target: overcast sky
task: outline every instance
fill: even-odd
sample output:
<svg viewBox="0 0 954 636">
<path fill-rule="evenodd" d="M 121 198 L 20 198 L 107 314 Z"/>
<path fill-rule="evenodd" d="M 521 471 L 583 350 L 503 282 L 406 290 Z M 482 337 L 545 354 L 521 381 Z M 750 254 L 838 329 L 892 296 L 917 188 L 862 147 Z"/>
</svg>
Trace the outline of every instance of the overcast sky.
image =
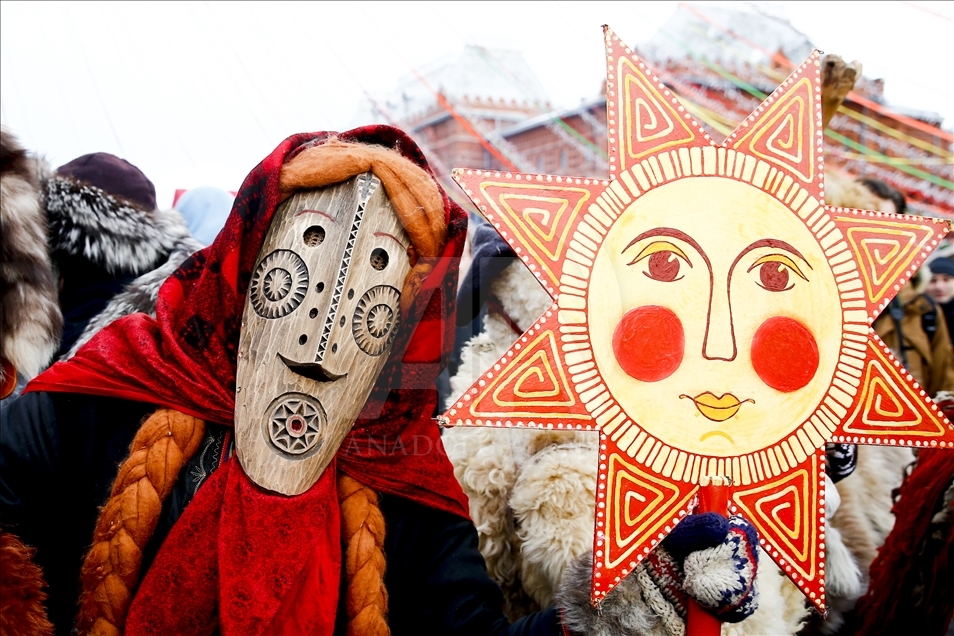
<svg viewBox="0 0 954 636">
<path fill-rule="evenodd" d="M 247 173 L 285 137 L 295 132 L 344 129 L 355 126 L 364 92 L 385 95 L 396 87 L 399 78 L 437 58 L 456 55 L 466 43 L 522 51 L 556 106 L 570 106 L 597 93 L 604 74 L 601 24 L 609 24 L 626 43 L 637 46 L 648 40 L 677 9 L 677 2 L 506 2 L 120 3 L 52 3 L 4 1 L 0 3 L 0 97 L 3 121 L 30 149 L 45 154 L 55 167 L 87 152 L 110 151 L 138 165 L 156 184 L 161 207 L 170 206 L 175 189 L 209 185 L 236 190 Z M 954 120 L 954 2 L 717 2 L 713 4 L 785 17 L 823 50 L 863 62 L 865 76 L 884 78 L 888 103 L 942 113 L 949 131 Z"/>
</svg>

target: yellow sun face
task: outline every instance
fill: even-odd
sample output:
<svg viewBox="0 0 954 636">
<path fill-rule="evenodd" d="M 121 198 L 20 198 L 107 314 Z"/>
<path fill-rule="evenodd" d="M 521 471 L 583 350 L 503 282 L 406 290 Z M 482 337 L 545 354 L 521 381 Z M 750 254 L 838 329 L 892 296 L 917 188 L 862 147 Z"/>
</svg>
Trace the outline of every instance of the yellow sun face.
<svg viewBox="0 0 954 636">
<path fill-rule="evenodd" d="M 824 445 L 828 441 L 954 449 L 954 429 L 871 329 L 871 324 L 952 226 L 945 221 L 831 207 L 824 204 L 819 55 L 815 52 L 721 145 L 715 144 L 643 62 L 605 28 L 610 180 L 469 170 L 455 171 L 454 178 L 556 301 L 552 307 L 446 412 L 444 425 L 590 430 L 600 437 L 594 529 L 593 600 L 604 598 L 693 508 L 700 483 L 717 476 L 730 478 L 729 509 L 755 524 L 763 548 L 821 611 L 825 608 Z"/>
<path fill-rule="evenodd" d="M 597 365 L 612 394 L 635 423 L 666 443 L 693 453 L 721 457 L 751 453 L 784 439 L 809 418 L 824 397 L 836 367 L 842 324 L 829 318 L 841 312 L 835 279 L 822 248 L 801 219 L 781 202 L 749 184 L 718 177 L 695 177 L 663 185 L 633 202 L 609 232 L 595 257 L 588 302 L 601 310 L 590 314 L 590 339 Z M 753 212 L 740 220 L 739 210 Z"/>
</svg>

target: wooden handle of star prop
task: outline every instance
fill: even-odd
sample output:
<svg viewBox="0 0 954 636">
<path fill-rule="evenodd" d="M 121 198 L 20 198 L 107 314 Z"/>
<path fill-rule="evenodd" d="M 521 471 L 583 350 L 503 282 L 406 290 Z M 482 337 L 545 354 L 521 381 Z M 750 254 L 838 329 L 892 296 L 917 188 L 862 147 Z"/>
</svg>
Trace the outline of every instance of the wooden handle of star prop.
<svg viewBox="0 0 954 636">
<path fill-rule="evenodd" d="M 716 512 L 727 517 L 728 509 L 729 479 L 722 477 L 702 477 L 700 481 L 699 500 L 695 513 Z M 693 599 L 689 597 L 687 612 L 687 636 L 721 636 L 721 622 L 718 618 L 707 611 Z"/>
</svg>

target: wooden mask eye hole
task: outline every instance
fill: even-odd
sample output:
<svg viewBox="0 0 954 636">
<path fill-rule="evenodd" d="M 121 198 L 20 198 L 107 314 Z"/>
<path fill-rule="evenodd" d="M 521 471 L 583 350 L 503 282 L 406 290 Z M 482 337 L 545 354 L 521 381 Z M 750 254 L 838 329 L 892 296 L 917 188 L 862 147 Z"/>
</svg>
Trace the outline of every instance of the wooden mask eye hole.
<svg viewBox="0 0 954 636">
<path fill-rule="evenodd" d="M 310 247 L 314 247 L 320 245 L 323 241 L 325 237 L 325 230 L 320 226 L 310 226 L 304 233 L 303 240 L 306 245 Z"/>
<path fill-rule="evenodd" d="M 370 264 L 374 269 L 379 271 L 384 270 L 387 266 L 389 261 L 389 257 L 386 251 L 381 248 L 377 248 L 372 251 L 370 258 Z"/>
</svg>

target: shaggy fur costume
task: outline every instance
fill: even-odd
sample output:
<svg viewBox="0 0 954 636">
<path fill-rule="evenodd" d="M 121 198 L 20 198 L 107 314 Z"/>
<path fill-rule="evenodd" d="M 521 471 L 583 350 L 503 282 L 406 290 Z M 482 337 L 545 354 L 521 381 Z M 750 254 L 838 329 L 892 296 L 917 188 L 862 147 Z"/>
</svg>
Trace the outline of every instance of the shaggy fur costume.
<svg viewBox="0 0 954 636">
<path fill-rule="evenodd" d="M 592 555 L 588 552 L 571 561 L 566 569 L 565 585 L 561 589 L 557 600 L 560 605 L 567 608 L 563 616 L 564 625 L 570 633 L 597 636 L 613 636 L 625 634 L 637 634 L 645 636 L 682 636 L 685 632 L 685 622 L 665 600 L 660 589 L 646 572 L 645 563 L 641 564 L 609 594 L 601 607 L 595 608 L 590 604 L 589 593 L 592 577 Z"/>
<path fill-rule="evenodd" d="M 827 619 L 821 624 L 820 633 L 835 634 L 845 622 L 845 614 L 853 609 L 857 600 L 867 590 L 869 567 L 894 524 L 892 491 L 900 487 L 906 467 L 914 461 L 913 451 L 909 448 L 874 446 L 858 446 L 857 468 L 853 474 L 838 482 L 834 490 L 840 495 L 841 504 L 830 520 L 830 530 L 827 538 L 829 569 L 828 597 L 831 610 Z M 842 572 L 852 565 L 858 574 L 853 582 L 848 575 L 837 579 L 835 572 Z M 836 570 L 839 561 L 842 565 Z"/>
<path fill-rule="evenodd" d="M 14 136 L 5 128 L 0 131 L 0 260 L 0 357 L 10 362 L 24 379 L 32 378 L 47 366 L 58 348 L 62 324 L 55 279 L 47 248 L 47 225 L 41 204 L 32 163 Z M 10 379 L 0 367 L 0 385 Z"/>
<path fill-rule="evenodd" d="M 840 496 L 840 504 L 834 514 L 830 515 L 826 538 L 828 566 L 827 597 L 831 611 L 826 620 L 820 621 L 812 629 L 824 634 L 835 634 L 845 622 L 845 615 L 854 608 L 857 600 L 867 590 L 869 567 L 894 524 L 892 492 L 899 488 L 902 483 L 905 469 L 915 461 L 913 451 L 908 448 L 876 446 L 858 446 L 855 472 L 828 489 L 828 503 L 832 502 L 832 490 Z M 862 209 L 876 209 L 879 203 L 872 193 L 860 183 L 826 171 L 826 200 L 832 205 Z"/>
<path fill-rule="evenodd" d="M 50 229 L 49 248 L 53 257 L 81 257 L 113 274 L 137 276 L 111 299 L 102 312 L 89 322 L 83 332 L 63 358 L 69 358 L 98 331 L 115 319 L 131 313 L 142 312 L 154 315 L 158 290 L 162 283 L 189 256 L 204 246 L 189 234 L 185 221 L 176 210 L 146 210 L 126 200 L 113 196 L 94 186 L 56 175 L 45 161 L 37 160 L 36 165 Z"/>
<path fill-rule="evenodd" d="M 23 545 L 16 536 L 0 530 L 0 636 L 44 636 L 53 634 L 53 627 L 47 618 L 43 604 L 47 597 L 43 589 L 45 585 L 41 570 L 32 561 L 33 550 Z"/>
<path fill-rule="evenodd" d="M 444 433 L 443 441 L 457 477 L 469 499 L 471 516 L 478 530 L 481 551 L 491 575 L 504 589 L 506 612 L 514 619 L 585 589 L 588 595 L 589 567 L 572 565 L 591 550 L 599 436 L 592 433 L 478 428 L 453 428 Z M 725 635 L 796 634 L 809 612 L 804 597 L 763 552 L 758 580 L 760 605 L 753 615 L 740 623 L 724 626 Z M 457 374 L 451 378 L 452 404 L 519 336 L 503 317 L 488 312 L 483 331 L 464 346 Z M 553 302 L 524 264 L 516 262 L 508 266 L 491 284 L 491 296 L 496 296 L 519 328 L 527 329 Z M 594 633 L 669 634 L 667 623 L 643 601 L 645 591 L 636 576 L 630 576 L 628 585 L 617 587 L 626 598 L 624 614 L 608 616 Z M 566 617 L 568 623 L 595 629 L 591 616 Z M 576 578 L 586 576 L 584 587 Z"/>
</svg>

